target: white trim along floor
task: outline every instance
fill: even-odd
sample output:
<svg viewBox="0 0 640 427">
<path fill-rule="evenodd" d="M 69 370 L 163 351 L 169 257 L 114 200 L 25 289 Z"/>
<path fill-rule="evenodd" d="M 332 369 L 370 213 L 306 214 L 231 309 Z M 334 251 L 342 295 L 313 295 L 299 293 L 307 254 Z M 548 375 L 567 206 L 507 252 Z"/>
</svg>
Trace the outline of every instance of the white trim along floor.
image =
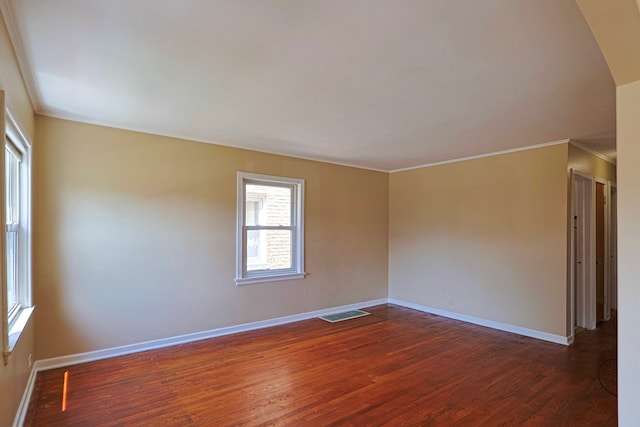
<svg viewBox="0 0 640 427">
<path fill-rule="evenodd" d="M 390 298 L 384 298 L 363 302 L 259 321 L 205 331 L 128 345 L 35 361 L 14 421 L 14 427 L 23 426 L 37 373 L 41 371 L 124 355 L 222 336 L 280 325 L 338 313 L 345 311 L 365 308 L 388 303 L 436 315 L 491 328 L 563 345 L 571 344 L 570 337 L 566 337 L 530 329 L 497 322 Z"/>
</svg>

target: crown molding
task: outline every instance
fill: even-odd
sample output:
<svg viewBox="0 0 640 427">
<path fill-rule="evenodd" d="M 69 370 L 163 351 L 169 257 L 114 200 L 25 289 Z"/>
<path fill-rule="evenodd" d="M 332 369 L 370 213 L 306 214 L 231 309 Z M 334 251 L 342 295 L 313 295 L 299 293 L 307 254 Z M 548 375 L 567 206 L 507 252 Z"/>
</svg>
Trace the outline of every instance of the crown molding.
<svg viewBox="0 0 640 427">
<path fill-rule="evenodd" d="M 14 15 L 10 0 L 0 0 L 0 11 L 4 20 L 18 65 L 18 67 L 28 95 L 35 113 L 41 113 L 43 104 L 40 92 L 34 78 L 33 69 L 29 60 L 25 46 Z"/>
<path fill-rule="evenodd" d="M 55 113 L 47 111 L 47 112 L 38 113 L 40 116 L 90 125 L 146 134 L 155 136 L 182 140 L 191 142 L 204 143 L 225 147 L 279 156 L 292 158 L 345 167 L 384 173 L 389 173 L 389 170 L 351 163 L 345 162 L 341 162 L 323 158 L 320 156 L 308 156 L 283 152 L 284 151 L 261 149 L 227 142 L 213 138 L 209 139 L 198 138 L 178 133 L 159 132 L 143 127 L 135 127 L 118 125 L 105 121 L 87 119 L 73 114 L 65 113 Z"/>
<path fill-rule="evenodd" d="M 579 142 L 575 140 L 570 140 L 569 143 L 582 150 L 594 155 L 595 156 L 605 161 L 614 165 L 617 165 L 616 160 L 613 159 Z"/>
<path fill-rule="evenodd" d="M 407 171 L 441 165 L 482 158 L 517 152 L 563 144 L 570 143 L 570 138 L 561 140 L 545 143 L 521 147 L 493 152 L 477 155 L 458 158 L 437 162 L 414 166 L 390 171 L 390 173 L 394 173 Z"/>
</svg>

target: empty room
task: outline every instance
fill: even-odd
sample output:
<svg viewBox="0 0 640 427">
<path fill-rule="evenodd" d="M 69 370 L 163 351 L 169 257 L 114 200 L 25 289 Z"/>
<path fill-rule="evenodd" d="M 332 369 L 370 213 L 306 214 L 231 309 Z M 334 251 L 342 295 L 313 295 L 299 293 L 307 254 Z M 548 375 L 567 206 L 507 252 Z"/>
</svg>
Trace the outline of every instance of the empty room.
<svg viewBox="0 0 640 427">
<path fill-rule="evenodd" d="M 635 426 L 640 418 L 640 343 L 637 332 L 640 321 L 640 168 L 640 0 L 492 0 L 451 2 L 431 0 L 293 0 L 83 1 L 0 0 L 0 110 L 5 129 L 2 194 L 4 222 L 0 253 L 3 361 L 0 365 L 0 426 L 282 426 L 549 425 Z"/>
</svg>

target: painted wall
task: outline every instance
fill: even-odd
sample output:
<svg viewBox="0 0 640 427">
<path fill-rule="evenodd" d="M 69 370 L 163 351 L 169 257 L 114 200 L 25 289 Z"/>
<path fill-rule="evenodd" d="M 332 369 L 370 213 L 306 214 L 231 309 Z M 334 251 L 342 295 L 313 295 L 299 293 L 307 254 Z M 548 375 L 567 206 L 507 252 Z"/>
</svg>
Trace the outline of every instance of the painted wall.
<svg viewBox="0 0 640 427">
<path fill-rule="evenodd" d="M 31 321 L 27 326 L 14 349 L 8 365 L 0 361 L 0 426 L 10 425 L 13 421 L 21 398 L 27 382 L 30 370 L 28 364 L 28 355 L 34 353 L 34 345 L 33 322 Z M 34 128 L 34 113 L 18 68 L 12 45 L 3 20 L 0 18 L 0 87 L 6 92 L 6 102 L 12 113 L 24 132 L 33 138 Z M 2 327 L 0 322 L 0 333 L 4 334 Z"/>
<path fill-rule="evenodd" d="M 388 249 L 388 174 L 139 133 L 38 116 L 34 184 L 36 191 L 34 245 L 37 358 L 42 359 L 152 340 L 369 300 L 387 297 Z M 236 287 L 235 283 L 236 171 L 305 178 L 305 268 L 309 275 L 304 279 Z"/>
<path fill-rule="evenodd" d="M 32 319 L 22 333 L 10 358 L 9 365 L 4 365 L 0 358 L 0 401 L 0 426 L 4 427 L 12 425 L 25 390 L 31 370 L 29 366 L 29 354 L 33 354 L 35 362 L 34 343 L 34 323 Z"/>
<path fill-rule="evenodd" d="M 567 144 L 546 147 L 395 173 L 390 175 L 390 226 L 389 297 L 494 321 L 559 335 L 566 336 L 566 296 Z"/>
<path fill-rule="evenodd" d="M 635 426 L 640 418 L 640 407 L 637 402 L 640 391 L 640 339 L 638 339 L 638 328 L 640 324 L 640 249 L 640 170 L 638 166 L 640 158 L 640 84 L 640 80 L 633 83 L 617 87 L 617 112 L 618 190 L 618 335 L 618 380 L 619 426 Z"/>
</svg>

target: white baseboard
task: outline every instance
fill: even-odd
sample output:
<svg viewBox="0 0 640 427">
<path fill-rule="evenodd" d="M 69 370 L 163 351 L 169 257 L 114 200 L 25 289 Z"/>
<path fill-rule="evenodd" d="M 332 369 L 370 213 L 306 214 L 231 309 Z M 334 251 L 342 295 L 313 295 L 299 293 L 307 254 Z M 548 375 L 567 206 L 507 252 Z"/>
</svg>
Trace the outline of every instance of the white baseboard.
<svg viewBox="0 0 640 427">
<path fill-rule="evenodd" d="M 479 318 L 390 298 L 367 301 L 281 317 L 215 329 L 145 342 L 53 358 L 38 360 L 34 364 L 14 422 L 14 427 L 21 427 L 24 421 L 35 382 L 36 374 L 41 371 L 104 359 L 156 349 L 227 335 L 285 324 L 337 313 L 344 311 L 359 309 L 388 303 L 413 309 L 420 311 L 529 337 L 564 345 L 570 345 L 570 338 Z"/>
<path fill-rule="evenodd" d="M 33 390 L 37 373 L 36 367 L 35 363 L 32 367 L 28 380 L 19 405 L 16 415 L 14 420 L 13 427 L 22 427 L 25 421 L 29 405 L 30 400 Z"/>
<path fill-rule="evenodd" d="M 358 309 L 388 303 L 387 298 L 379 299 L 324 309 L 287 316 L 215 329 L 139 343 L 82 353 L 40 360 L 36 362 L 34 366 L 38 372 L 57 368 L 124 355 L 176 345 L 227 335 L 275 326 L 337 313 L 344 311 Z"/>
<path fill-rule="evenodd" d="M 37 373 L 42 371 L 124 355 L 212 338 L 242 332 L 260 329 L 338 313 L 344 311 L 359 309 L 388 303 L 387 298 L 378 299 L 287 316 L 226 327 L 195 333 L 111 348 L 71 355 L 40 360 L 36 361 L 33 366 L 14 421 L 13 427 L 21 427 L 24 423 L 34 386 Z"/>
<path fill-rule="evenodd" d="M 441 316 L 521 335 L 564 345 L 570 344 L 570 338 L 562 336 L 488 320 L 408 302 L 391 298 L 384 298 L 292 315 L 226 327 L 139 343 L 82 353 L 35 361 L 33 372 L 36 372 L 124 355 L 182 344 L 232 334 L 285 324 L 351 310 L 389 303 Z"/>
<path fill-rule="evenodd" d="M 462 321 L 478 325 L 495 329 L 529 337 L 554 343 L 565 345 L 569 345 L 570 341 L 569 337 L 562 336 L 502 323 L 439 309 L 395 299 L 389 297 L 388 301 L 389 303 L 444 317 Z"/>
</svg>

